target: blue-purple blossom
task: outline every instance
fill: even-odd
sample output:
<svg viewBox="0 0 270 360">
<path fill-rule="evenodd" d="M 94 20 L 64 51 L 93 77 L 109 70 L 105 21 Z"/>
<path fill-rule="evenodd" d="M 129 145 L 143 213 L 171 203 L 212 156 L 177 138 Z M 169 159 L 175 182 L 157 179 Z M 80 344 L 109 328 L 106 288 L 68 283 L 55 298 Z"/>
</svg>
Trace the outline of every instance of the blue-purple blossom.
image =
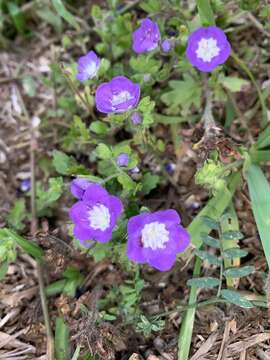
<svg viewBox="0 0 270 360">
<path fill-rule="evenodd" d="M 193 32 L 189 35 L 187 48 L 186 51 L 186 55 L 190 63 L 201 71 L 204 72 L 209 72 L 213 71 L 216 67 L 222 64 L 227 60 L 230 55 L 231 51 L 231 47 L 223 30 L 217 27 L 213 26 L 207 27 L 202 27 Z"/>
<path fill-rule="evenodd" d="M 129 219 L 128 224 L 128 234 L 127 255 L 130 260 L 143 264 L 147 263 L 153 267 L 161 271 L 166 271 L 172 268 L 173 265 L 176 260 L 176 254 L 183 251 L 187 247 L 190 242 L 190 238 L 188 233 L 180 224 L 181 220 L 178 214 L 175 210 L 169 209 L 163 211 L 159 211 L 152 213 L 143 213 Z"/>
<path fill-rule="evenodd" d="M 70 190 L 73 196 L 80 200 L 82 199 L 86 189 L 91 185 L 93 184 L 93 183 L 83 178 L 77 178 L 72 181 L 70 185 Z"/>
<path fill-rule="evenodd" d="M 155 49 L 157 47 L 161 37 L 160 34 L 159 27 L 158 29 L 158 24 L 154 22 L 147 18 L 141 22 L 141 23 L 140 27 L 134 32 L 133 33 L 132 37 L 133 41 L 133 47 L 132 45 L 134 52 L 135 52 L 139 54 L 151 51 Z"/>
<path fill-rule="evenodd" d="M 122 153 L 118 155 L 116 161 L 118 166 L 123 167 L 127 167 L 129 162 L 129 158 L 128 154 L 124 153 Z"/>
<path fill-rule="evenodd" d="M 176 166 L 174 163 L 167 163 L 165 166 L 165 170 L 168 172 L 166 173 L 173 174 L 174 171 Z"/>
<path fill-rule="evenodd" d="M 135 167 L 130 169 L 129 172 L 132 174 L 136 174 L 140 172 L 140 170 L 136 165 Z"/>
<path fill-rule="evenodd" d="M 134 83 L 130 80 L 124 76 L 118 76 L 113 78 L 110 82 L 104 83 L 98 86 L 95 97 L 96 101 L 96 106 L 98 110 L 103 113 L 121 113 L 136 107 L 139 101 L 140 97 L 140 88 L 139 84 Z"/>
<path fill-rule="evenodd" d="M 170 52 L 171 48 L 172 48 L 172 44 L 170 40 L 166 39 L 161 43 L 161 47 L 163 51 L 163 52 L 167 53 Z"/>
<path fill-rule="evenodd" d="M 136 111 L 137 112 L 132 113 L 131 118 L 132 123 L 135 125 L 137 125 L 141 123 L 142 121 L 142 119 L 140 113 Z"/>
<path fill-rule="evenodd" d="M 20 186 L 20 190 L 23 192 L 25 192 L 29 190 L 31 186 L 31 182 L 30 179 L 25 179 L 21 181 Z"/>
<path fill-rule="evenodd" d="M 89 240 L 93 240 L 104 243 L 109 241 L 112 237 L 112 233 L 123 210 L 123 206 L 121 201 L 118 197 L 111 195 L 100 185 L 92 183 L 86 189 L 81 199 L 72 206 L 69 212 L 70 217 L 74 224 L 74 236 L 83 244 Z"/>
<path fill-rule="evenodd" d="M 100 66 L 100 60 L 94 51 L 89 51 L 86 55 L 79 58 L 77 65 L 77 77 L 76 75 L 77 80 L 82 81 L 86 81 L 86 80 L 94 78 L 97 74 L 98 70 Z"/>
</svg>

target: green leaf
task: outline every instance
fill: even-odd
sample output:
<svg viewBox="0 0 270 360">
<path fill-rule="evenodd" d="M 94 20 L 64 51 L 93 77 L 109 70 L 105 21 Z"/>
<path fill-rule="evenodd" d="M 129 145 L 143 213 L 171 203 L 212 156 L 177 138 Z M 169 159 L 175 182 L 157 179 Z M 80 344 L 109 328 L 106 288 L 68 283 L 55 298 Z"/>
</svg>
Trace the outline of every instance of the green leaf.
<svg viewBox="0 0 270 360">
<path fill-rule="evenodd" d="M 161 99 L 171 110 L 175 111 L 179 109 L 179 106 L 185 110 L 190 109 L 191 105 L 195 105 L 196 107 L 200 106 L 201 100 L 202 89 L 198 81 L 196 81 L 189 75 L 185 75 L 183 80 L 173 80 L 169 81 L 169 85 L 172 90 L 166 92 L 161 95 Z"/>
<path fill-rule="evenodd" d="M 220 248 L 220 244 L 219 240 L 216 239 L 210 236 L 206 233 L 201 233 L 201 238 L 204 243 L 209 246 L 215 248 Z"/>
<path fill-rule="evenodd" d="M 109 147 L 106 145 L 102 143 L 100 144 L 96 147 L 96 151 L 97 157 L 101 158 L 102 159 L 107 160 L 112 158 L 112 153 Z"/>
<path fill-rule="evenodd" d="M 236 291 L 235 291 L 224 289 L 225 290 L 221 290 L 221 295 L 224 299 L 233 304 L 239 306 L 243 308 L 250 308 L 254 307 L 254 306 L 251 301 L 248 300 L 243 297 Z"/>
<path fill-rule="evenodd" d="M 26 27 L 25 19 L 24 15 L 21 10 L 17 5 L 16 2 L 7 1 L 7 5 L 8 11 L 15 26 L 18 32 L 22 34 L 25 33 Z"/>
<path fill-rule="evenodd" d="M 193 278 L 188 280 L 187 283 L 188 286 L 194 286 L 198 288 L 212 288 L 220 285 L 220 280 L 216 278 L 210 277 L 203 277 L 199 278 Z"/>
<path fill-rule="evenodd" d="M 146 195 L 150 193 L 151 191 L 152 190 L 156 188 L 160 180 L 160 177 L 157 175 L 152 175 L 151 173 L 147 173 L 143 176 L 142 183 L 142 191 L 144 195 Z"/>
<path fill-rule="evenodd" d="M 126 174 L 120 174 L 117 178 L 118 182 L 121 184 L 124 190 L 129 192 L 134 190 L 136 187 L 136 183 L 132 180 L 130 176 Z"/>
<path fill-rule="evenodd" d="M 206 26 L 215 25 L 215 20 L 213 11 L 211 7 L 210 0 L 196 0 L 196 2 L 202 26 Z"/>
<path fill-rule="evenodd" d="M 37 9 L 35 12 L 37 15 L 39 17 L 54 28 L 56 32 L 60 33 L 62 30 L 62 21 L 60 16 L 59 18 L 56 14 L 43 4 L 43 5 L 42 9 Z"/>
<path fill-rule="evenodd" d="M 7 222 L 9 226 L 9 227 L 13 228 L 18 231 L 23 230 L 25 226 L 25 224 L 23 222 L 26 218 L 28 215 L 26 211 L 25 200 L 24 198 L 20 199 L 17 199 L 15 202 L 14 206 L 11 210 L 7 217 Z"/>
<path fill-rule="evenodd" d="M 56 320 L 55 339 L 55 359 L 58 360 L 68 360 L 69 358 L 69 330 L 63 319 L 63 318 L 58 317 Z"/>
<path fill-rule="evenodd" d="M 235 268 L 237 267 L 232 268 L 229 268 L 227 269 L 223 272 L 224 276 L 234 278 L 238 278 L 242 277 L 247 276 L 254 272 L 255 270 L 254 266 L 245 266 L 243 267 Z"/>
<path fill-rule="evenodd" d="M 59 16 L 60 16 L 68 23 L 72 26 L 78 31 L 80 30 L 80 26 L 79 25 L 72 14 L 67 10 L 62 1 L 63 0 L 51 0 L 53 5 Z"/>
<path fill-rule="evenodd" d="M 221 259 L 220 259 L 216 256 L 207 252 L 208 251 L 204 251 L 196 249 L 195 248 L 194 254 L 196 255 L 201 259 L 205 261 L 208 261 L 209 264 L 217 265 L 221 265 L 222 261 Z"/>
<path fill-rule="evenodd" d="M 233 231 L 227 231 L 223 233 L 222 234 L 222 240 L 239 240 L 245 237 L 244 236 L 240 231 L 235 231 L 231 230 Z"/>
<path fill-rule="evenodd" d="M 152 14 L 152 13 L 156 13 L 160 11 L 161 9 L 161 1 L 159 0 L 146 0 L 148 1 L 144 1 L 140 4 L 140 8 L 146 12 Z"/>
<path fill-rule="evenodd" d="M 44 253 L 42 249 L 36 244 L 27 240 L 21 236 L 17 234 L 17 233 L 10 229 L 5 228 L 6 235 L 9 237 L 19 246 L 26 252 L 33 257 L 38 260 L 42 260 Z"/>
<path fill-rule="evenodd" d="M 79 344 L 76 348 L 76 349 L 73 355 L 71 360 L 78 360 L 80 353 L 80 346 Z"/>
<path fill-rule="evenodd" d="M 64 185 L 62 177 L 56 177 L 54 178 L 50 178 L 49 181 L 48 188 L 44 189 L 41 185 L 42 184 L 38 183 L 37 190 L 37 208 L 38 214 L 39 216 L 43 216 L 48 210 L 56 204 L 56 202 L 60 197 L 61 196 L 64 189 Z"/>
<path fill-rule="evenodd" d="M 1 263 L 0 266 L 0 281 L 4 278 L 8 270 L 9 262 L 7 261 L 5 261 Z"/>
<path fill-rule="evenodd" d="M 205 225 L 206 224 L 211 230 L 219 230 L 219 223 L 213 219 L 207 216 L 202 216 L 201 219 Z"/>
<path fill-rule="evenodd" d="M 201 235 L 200 237 L 201 232 L 209 233 L 212 227 L 204 223 L 203 218 L 207 217 L 212 219 L 216 221 L 220 219 L 225 210 L 229 205 L 231 201 L 233 193 L 234 193 L 239 183 L 241 178 L 238 172 L 231 177 L 228 185 L 230 190 L 225 189 L 217 193 L 213 198 L 209 200 L 207 204 L 199 213 L 188 227 L 188 231 L 191 237 L 191 242 L 194 246 L 198 248 L 202 243 Z M 186 251 L 181 253 L 181 257 L 187 259 L 190 254 L 190 247 Z"/>
<path fill-rule="evenodd" d="M 70 168 L 77 165 L 75 164 L 77 164 L 74 158 L 65 154 L 64 152 L 56 150 L 54 150 L 52 154 L 53 156 L 53 165 L 58 173 L 62 175 L 70 175 Z"/>
<path fill-rule="evenodd" d="M 224 251 L 223 252 L 224 257 L 227 258 L 239 258 L 247 256 L 248 252 L 244 250 L 242 250 L 238 248 L 230 248 Z"/>
<path fill-rule="evenodd" d="M 221 83 L 224 87 L 232 92 L 240 92 L 245 85 L 246 87 L 249 83 L 247 80 L 236 77 L 232 77 L 228 76 L 229 77 L 222 77 L 222 79 L 220 81 Z"/>
<path fill-rule="evenodd" d="M 269 240 L 270 228 L 270 187 L 268 182 L 260 167 L 256 165 L 251 165 L 248 170 L 246 174 L 251 201 L 251 204 L 253 212 L 258 229 L 264 252 L 268 264 L 268 268 L 270 268 L 270 244 Z"/>
<path fill-rule="evenodd" d="M 23 76 L 22 83 L 24 90 L 29 97 L 34 97 L 36 94 L 37 84 L 33 78 L 33 77 L 28 75 L 24 77 Z"/>
<path fill-rule="evenodd" d="M 90 128 L 91 131 L 99 135 L 105 135 L 107 134 L 109 129 L 107 124 L 101 121 L 95 121 L 91 123 Z"/>
<path fill-rule="evenodd" d="M 62 293 L 64 289 L 67 282 L 67 280 L 66 279 L 63 279 L 56 281 L 48 285 L 45 290 L 47 296 L 52 296 L 57 295 Z"/>
</svg>

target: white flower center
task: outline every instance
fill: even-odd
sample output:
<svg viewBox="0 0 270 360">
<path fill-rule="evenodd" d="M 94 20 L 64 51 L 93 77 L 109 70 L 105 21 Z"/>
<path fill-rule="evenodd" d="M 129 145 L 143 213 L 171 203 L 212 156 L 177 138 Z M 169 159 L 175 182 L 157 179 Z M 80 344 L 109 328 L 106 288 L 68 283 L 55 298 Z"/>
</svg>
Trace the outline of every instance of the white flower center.
<svg viewBox="0 0 270 360">
<path fill-rule="evenodd" d="M 197 57 L 201 59 L 205 62 L 211 62 L 213 58 L 219 55 L 220 49 L 217 45 L 217 41 L 215 39 L 211 38 L 205 39 L 207 38 L 202 38 L 198 43 L 198 49 L 197 47 L 196 53 Z"/>
<path fill-rule="evenodd" d="M 96 205 L 89 211 L 88 216 L 91 228 L 95 230 L 99 230 L 104 231 L 110 226 L 110 213 L 108 209 L 108 208 L 101 204 L 100 205 Z"/>
<path fill-rule="evenodd" d="M 95 62 L 93 61 L 92 61 L 87 65 L 85 70 L 89 78 L 91 78 L 95 76 L 97 71 L 97 67 Z"/>
<path fill-rule="evenodd" d="M 134 98 L 128 91 L 124 90 L 119 93 L 115 95 L 113 95 L 111 102 L 111 103 L 113 107 L 121 104 L 133 99 Z"/>
<path fill-rule="evenodd" d="M 141 235 L 142 235 L 141 239 L 142 241 L 143 247 L 147 248 L 149 247 L 153 250 L 160 249 L 164 248 L 165 242 L 166 244 L 169 240 L 169 233 L 165 227 L 164 223 L 160 223 L 155 221 L 155 222 L 150 223 L 145 225 L 142 231 Z"/>
</svg>

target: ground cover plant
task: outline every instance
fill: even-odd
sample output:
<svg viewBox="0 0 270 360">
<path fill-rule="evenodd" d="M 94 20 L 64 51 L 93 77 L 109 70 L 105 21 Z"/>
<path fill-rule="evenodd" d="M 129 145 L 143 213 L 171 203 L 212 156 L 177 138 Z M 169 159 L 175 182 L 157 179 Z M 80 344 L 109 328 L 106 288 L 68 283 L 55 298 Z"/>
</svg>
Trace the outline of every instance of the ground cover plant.
<svg viewBox="0 0 270 360">
<path fill-rule="evenodd" d="M 179 359 L 266 359 L 270 357 L 268 323 L 269 282 L 268 269 L 270 258 L 269 231 L 270 206 L 269 167 L 270 154 L 269 99 L 270 90 L 269 71 L 270 6 L 266 2 L 242 0 L 236 1 L 203 0 L 189 1 L 169 0 L 125 1 L 64 1 L 60 0 L 18 1 L 0 1 L 1 54 L 0 173 L 1 203 L 0 228 L 0 359 Z"/>
</svg>

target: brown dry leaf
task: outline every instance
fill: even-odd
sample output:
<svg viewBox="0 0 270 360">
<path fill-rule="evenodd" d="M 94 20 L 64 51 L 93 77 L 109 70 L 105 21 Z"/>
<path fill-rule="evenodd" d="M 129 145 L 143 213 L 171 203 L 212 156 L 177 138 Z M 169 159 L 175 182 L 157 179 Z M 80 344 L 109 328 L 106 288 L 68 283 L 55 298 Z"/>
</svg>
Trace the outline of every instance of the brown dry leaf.
<svg viewBox="0 0 270 360">
<path fill-rule="evenodd" d="M 201 356 L 202 356 L 208 353 L 208 352 L 212 347 L 215 343 L 217 338 L 218 333 L 216 332 L 212 334 L 208 337 L 208 338 L 199 349 L 192 357 L 190 360 L 197 360 L 201 358 Z"/>
<path fill-rule="evenodd" d="M 247 340 L 239 341 L 235 343 L 229 345 L 228 348 L 229 353 L 232 354 L 240 353 L 257 344 L 265 341 L 270 339 L 270 333 L 260 333 L 262 334 L 257 334 L 252 336 L 248 339 Z"/>
<path fill-rule="evenodd" d="M 36 286 L 23 291 L 11 293 L 9 294 L 1 294 L 0 297 L 0 302 L 5 305 L 7 306 L 14 307 L 18 306 L 23 299 L 25 299 L 29 300 L 37 293 L 38 287 Z"/>
</svg>

